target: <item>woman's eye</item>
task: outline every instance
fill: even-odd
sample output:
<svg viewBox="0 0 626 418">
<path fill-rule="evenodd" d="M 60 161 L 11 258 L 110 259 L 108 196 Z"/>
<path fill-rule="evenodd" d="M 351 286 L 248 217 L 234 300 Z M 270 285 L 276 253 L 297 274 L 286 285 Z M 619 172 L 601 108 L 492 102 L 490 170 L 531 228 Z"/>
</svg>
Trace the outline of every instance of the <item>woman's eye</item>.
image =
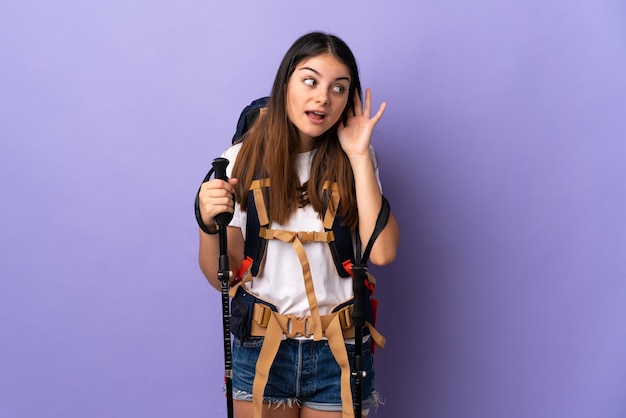
<svg viewBox="0 0 626 418">
<path fill-rule="evenodd" d="M 343 93 L 345 91 L 345 87 L 341 85 L 336 85 L 338 86 L 334 86 L 333 90 L 337 93 Z"/>
<path fill-rule="evenodd" d="M 309 86 L 314 86 L 315 84 L 315 80 L 311 78 L 307 78 L 304 80 L 304 84 L 308 85 Z"/>
</svg>

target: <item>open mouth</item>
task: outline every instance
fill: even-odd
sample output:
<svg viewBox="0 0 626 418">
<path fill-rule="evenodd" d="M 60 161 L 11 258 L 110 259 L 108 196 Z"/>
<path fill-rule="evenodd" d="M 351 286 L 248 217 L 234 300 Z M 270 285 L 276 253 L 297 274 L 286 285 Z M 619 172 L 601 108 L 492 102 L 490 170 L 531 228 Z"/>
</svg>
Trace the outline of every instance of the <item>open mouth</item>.
<svg viewBox="0 0 626 418">
<path fill-rule="evenodd" d="M 311 111 L 307 111 L 306 113 L 309 118 L 315 121 L 320 121 L 320 122 L 324 120 L 326 116 L 326 114 L 321 112 Z"/>
</svg>

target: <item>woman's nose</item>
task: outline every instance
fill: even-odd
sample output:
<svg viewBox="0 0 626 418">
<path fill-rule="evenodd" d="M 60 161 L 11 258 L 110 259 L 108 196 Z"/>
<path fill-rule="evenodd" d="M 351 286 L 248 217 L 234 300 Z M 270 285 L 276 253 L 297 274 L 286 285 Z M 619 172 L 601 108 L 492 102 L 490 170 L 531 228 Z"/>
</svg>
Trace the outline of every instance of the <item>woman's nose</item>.
<svg viewBox="0 0 626 418">
<path fill-rule="evenodd" d="M 328 104 L 328 96 L 327 92 L 323 89 L 319 89 L 318 91 L 315 99 L 316 103 Z"/>
</svg>

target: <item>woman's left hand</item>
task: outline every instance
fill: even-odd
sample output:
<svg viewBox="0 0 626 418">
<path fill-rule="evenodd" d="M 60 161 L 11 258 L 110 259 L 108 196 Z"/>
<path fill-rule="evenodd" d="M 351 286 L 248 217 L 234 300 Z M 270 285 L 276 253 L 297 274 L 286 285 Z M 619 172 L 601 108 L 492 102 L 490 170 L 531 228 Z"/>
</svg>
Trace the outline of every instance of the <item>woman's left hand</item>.
<svg viewBox="0 0 626 418">
<path fill-rule="evenodd" d="M 369 158 L 370 154 L 369 147 L 373 130 L 375 126 L 381 118 L 386 107 L 386 102 L 382 103 L 375 115 L 371 118 L 371 89 L 367 88 L 365 94 L 365 103 L 363 107 L 358 94 L 355 91 L 354 104 L 354 114 L 349 114 L 346 125 L 340 123 L 338 130 L 338 136 L 342 148 L 349 158 L 366 156 Z"/>
</svg>

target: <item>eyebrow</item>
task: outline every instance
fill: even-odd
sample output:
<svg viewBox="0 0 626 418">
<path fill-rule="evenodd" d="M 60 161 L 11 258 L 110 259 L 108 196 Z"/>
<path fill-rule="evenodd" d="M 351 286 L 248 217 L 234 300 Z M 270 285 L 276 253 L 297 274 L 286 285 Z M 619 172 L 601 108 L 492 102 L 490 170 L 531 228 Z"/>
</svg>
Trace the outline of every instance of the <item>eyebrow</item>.
<svg viewBox="0 0 626 418">
<path fill-rule="evenodd" d="M 298 71 L 304 70 L 308 70 L 311 71 L 320 76 L 322 76 L 321 73 L 313 68 L 304 66 L 304 67 L 299 68 Z M 350 82 L 350 78 L 346 76 L 344 77 L 339 77 L 334 80 L 337 81 L 344 80 Z"/>
</svg>

